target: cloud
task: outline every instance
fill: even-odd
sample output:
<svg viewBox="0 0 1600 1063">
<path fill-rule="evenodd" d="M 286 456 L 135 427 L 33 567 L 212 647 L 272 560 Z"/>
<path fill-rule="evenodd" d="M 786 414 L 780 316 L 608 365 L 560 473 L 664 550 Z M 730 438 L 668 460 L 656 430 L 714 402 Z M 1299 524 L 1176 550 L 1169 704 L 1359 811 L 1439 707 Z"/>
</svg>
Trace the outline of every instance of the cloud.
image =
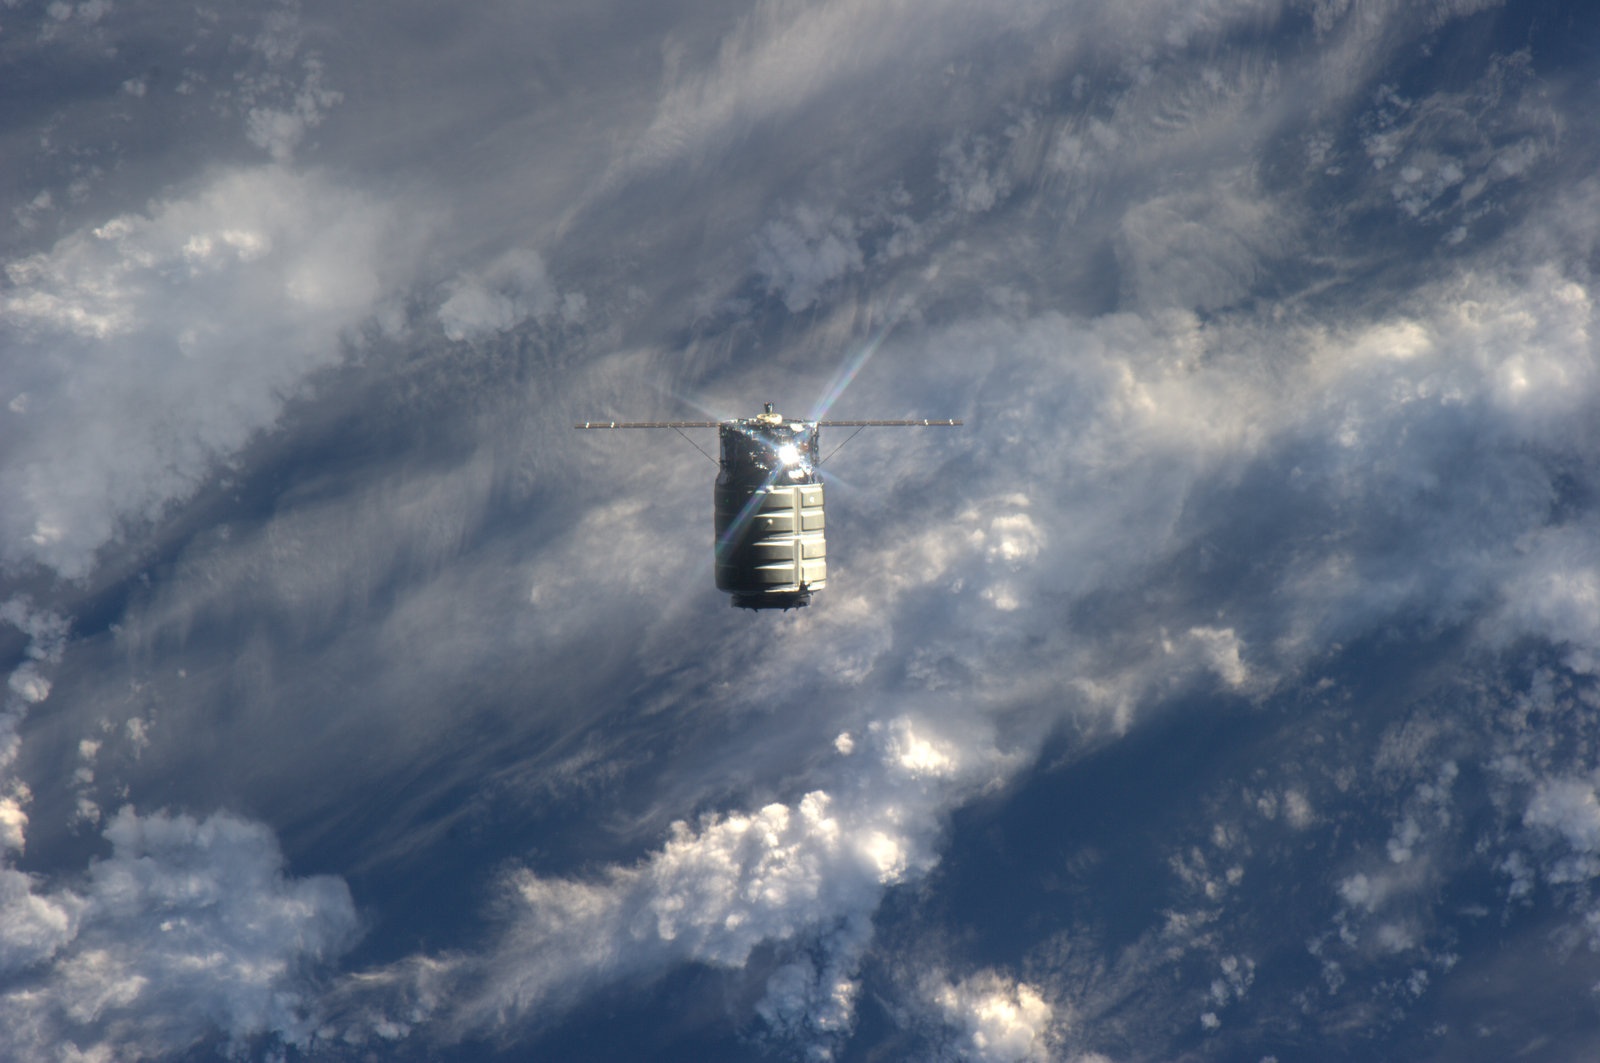
<svg viewBox="0 0 1600 1063">
<path fill-rule="evenodd" d="M 1271 323 L 1227 315 L 1207 322 L 1184 312 L 1075 318 L 1046 312 L 1018 321 L 992 314 L 888 341 L 879 360 L 919 359 L 918 392 L 971 394 L 975 415 L 952 437 L 863 440 L 835 468 L 846 477 L 855 466 L 903 476 L 909 487 L 833 497 L 865 529 L 831 567 L 827 611 L 799 621 L 840 675 L 891 674 L 904 655 L 892 633 L 908 622 L 920 632 L 913 675 L 959 677 L 972 695 L 1000 699 L 1010 683 L 1058 683 L 1075 713 L 1094 703 L 1125 723 L 1131 708 L 1208 672 L 1242 694 L 1264 695 L 1332 643 L 1416 610 L 1444 621 L 1476 614 L 1511 590 L 1499 622 L 1483 631 L 1498 644 L 1556 622 L 1580 641 L 1592 634 L 1582 602 L 1583 524 L 1564 532 L 1547 525 L 1569 453 L 1581 452 L 1600 393 L 1593 372 L 1593 305 L 1583 282 L 1542 266 L 1518 278 L 1473 271 L 1420 288 L 1398 306 L 1331 324 L 1302 317 Z M 923 504 L 944 470 L 966 461 L 986 469 L 968 507 L 944 512 Z M 901 379 L 860 383 L 853 397 L 864 409 L 904 402 Z M 1048 671 L 1028 645 L 1042 636 L 1050 645 Z M 1063 602 L 1095 602 L 1079 614 L 1061 611 Z M 1241 512 L 1258 513 L 1267 523 L 1239 522 Z M 787 659 L 780 648 L 757 667 Z"/>
<path fill-rule="evenodd" d="M 1484 633 L 1494 645 L 1507 646 L 1519 638 L 1535 635 L 1563 647 L 1567 666 L 1592 675 L 1600 671 L 1600 555 L 1596 549 L 1596 533 L 1589 520 L 1533 532 L 1524 543 L 1521 555 L 1512 562 L 1500 586 L 1501 607 L 1484 622 Z"/>
<path fill-rule="evenodd" d="M 1482 255 L 1398 292 L 1364 286 L 1371 265 L 1322 247 L 1383 246 L 1392 235 L 1313 203 L 1333 167 L 1361 168 L 1360 199 L 1407 225 L 1457 225 L 1541 174 L 1560 146 L 1533 107 L 1524 126 L 1502 122 L 1491 92 L 1383 102 L 1370 125 L 1344 110 L 1376 54 L 1415 44 L 1396 8 L 1317 5 L 1312 60 L 1216 35 L 1278 39 L 1292 21 L 1274 3 L 973 6 L 854 2 L 758 4 L 730 29 L 720 11 L 662 9 L 689 42 L 658 93 L 552 31 L 494 107 L 469 107 L 449 78 L 413 75 L 456 129 L 444 138 L 403 105 L 404 139 L 358 91 L 362 68 L 467 70 L 486 30 L 454 23 L 441 69 L 351 47 L 321 73 L 294 18 L 239 37 L 261 66 L 222 94 L 257 147 L 287 160 L 317 123 L 366 138 L 373 185 L 486 170 L 485 155 L 527 154 L 549 199 L 544 160 L 616 154 L 610 205 L 666 217 L 610 242 L 599 208 L 556 241 L 529 237 L 551 219 L 474 200 L 460 243 L 518 249 L 430 280 L 448 355 L 414 339 L 362 379 L 428 396 L 427 431 L 407 436 L 404 404 L 363 406 L 362 418 L 418 448 L 324 480 L 321 462 L 252 467 L 258 483 L 292 483 L 267 516 L 199 533 L 65 675 L 36 659 L 10 673 L 10 728 L 34 704 L 41 764 L 93 772 L 97 796 L 116 791 L 119 735 L 150 758 L 130 783 L 352 833 L 377 793 L 407 795 L 340 857 L 370 867 L 431 860 L 485 807 L 543 830 L 550 807 L 569 808 L 587 845 L 647 853 L 576 872 L 545 852 L 508 877 L 486 953 L 422 955 L 343 977 L 331 997 L 287 976 L 288 1013 L 206 1005 L 208 1020 L 159 994 L 126 948 L 79 1045 L 137 1011 L 152 1045 L 187 1044 L 188 1030 L 330 1031 L 372 1050 L 431 1026 L 464 1035 L 543 1022 L 602 987 L 700 962 L 752 981 L 746 998 L 774 1038 L 825 1053 L 850 1029 L 887 891 L 928 881 L 943 813 L 1011 768 L 970 759 L 993 747 L 902 699 L 942 699 L 1031 754 L 1053 727 L 1094 743 L 1102 716 L 1126 732 L 1197 690 L 1265 702 L 1326 665 L 1340 642 L 1466 623 L 1474 653 L 1551 639 L 1581 669 L 1596 640 L 1585 465 L 1594 441 L 1594 317 L 1585 269 Z M 82 576 L 96 553 L 234 457 L 408 280 L 391 238 L 412 217 L 333 178 L 269 168 L 224 173 L 136 214 L 110 212 L 15 266 L 4 326 L 27 354 L 0 376 L 0 558 Z M 575 396 L 629 397 L 653 370 L 725 396 L 827 373 L 821 352 L 889 315 L 897 331 L 848 397 L 863 413 L 967 415 L 968 427 L 943 438 L 860 439 L 831 494 L 835 579 L 815 610 L 745 623 L 710 615 L 703 534 L 689 530 L 709 491 L 654 449 L 601 459 L 547 429 Z M 1191 956 L 1212 987 L 1170 1009 L 1194 1039 L 1198 1014 L 1228 1037 L 1268 986 L 1218 926 L 1244 908 L 1275 828 L 1296 834 L 1279 869 L 1329 868 L 1316 919 L 1340 907 L 1373 970 L 1428 943 L 1424 896 L 1450 872 L 1456 836 L 1424 807 L 1383 807 L 1357 754 L 1344 747 L 1248 786 L 1250 815 L 1175 874 L 1189 901 L 1148 947 Z M 1030 977 L 944 975 L 926 999 L 970 1058 L 1031 1058 L 1067 1011 Z M 13 957 L 62 1000 L 107 910 L 92 890 L 7 872 Z M 1506 802 L 1538 860 L 1568 844 L 1578 804 L 1527 778 Z M 760 321 L 730 297 L 722 320 L 689 324 L 678 290 L 702 260 L 722 263 L 705 290 L 769 291 Z M 1370 819 L 1367 861 L 1308 848 Z M 1336 84 L 1307 71 L 1353 41 L 1372 45 Z M 22 214 L 41 234 L 70 200 L 63 180 Z M 1283 129 L 1322 139 L 1307 193 Z M 291 783 L 338 763 L 351 803 Z M 21 848 L 32 805 L 0 803 L 0 837 Z M 669 162 L 717 174 L 697 189 L 651 183 Z M 158 108 L 168 88 L 153 73 L 116 105 Z M 1279 268 L 1309 262 L 1332 280 L 1310 292 Z M 1322 956 L 1355 980 L 1359 961 L 1328 939 Z M 431 161 L 396 165 L 397 143 L 422 143 Z M 1300 701 L 1260 727 L 1302 727 Z M 466 451 L 433 463 L 435 430 Z M 1507 115 L 1537 93 L 1507 89 Z M 300 259 L 324 279 L 296 285 Z"/>
<path fill-rule="evenodd" d="M 1212 190 L 1163 194 L 1132 205 L 1122 217 L 1117 235 L 1117 254 L 1129 305 L 1151 310 L 1174 307 L 1208 311 L 1231 304 L 1253 290 L 1274 261 L 1285 258 L 1295 245 L 1292 221 L 1281 216 L 1270 198 L 1261 195 L 1248 174 L 1220 175 Z"/>
<path fill-rule="evenodd" d="M 306 35 L 297 7 L 286 5 L 266 9 L 230 42 L 230 52 L 244 52 L 243 62 L 233 59 L 241 68 L 235 73 L 234 106 L 244 114 L 246 139 L 267 152 L 275 163 L 288 164 L 307 132 L 321 124 L 330 109 L 343 100 L 343 94 L 324 85 L 325 65 L 318 54 L 303 52 Z M 201 42 L 190 43 L 190 52 Z"/>
<path fill-rule="evenodd" d="M 1010 192 L 1010 183 L 1005 174 L 996 170 L 991 164 L 994 148 L 987 139 L 979 137 L 966 142 L 958 140 L 948 144 L 940 154 L 937 174 L 954 209 L 963 213 L 982 213 L 992 209 Z"/>
<path fill-rule="evenodd" d="M 4 264 L 11 286 L 1 297 L 7 341 L 16 355 L 0 388 L 27 399 L 0 416 L 0 437 L 9 440 L 0 473 L 0 560 L 11 566 L 34 562 L 74 579 L 88 573 L 98 549 L 114 539 L 126 522 L 150 520 L 169 502 L 188 496 L 206 476 L 276 418 L 312 372 L 340 361 L 351 330 L 373 317 L 408 279 L 393 255 L 408 228 L 393 208 L 318 177 L 266 166 L 214 174 L 190 194 L 71 233 L 49 249 Z"/>
<path fill-rule="evenodd" d="M 328 876 L 288 879 L 276 841 L 265 827 L 221 813 L 202 820 L 160 813 L 142 816 L 125 806 L 104 831 L 113 853 L 91 864 L 82 889 L 35 892 L 36 883 L 8 870 L 0 880 L 0 897 L 5 905 L 0 1014 L 11 1056 L 20 1063 L 58 1060 L 65 1049 L 89 1058 L 156 1059 L 184 1051 L 218 1033 L 235 1049 L 263 1034 L 302 1048 L 309 1043 L 314 974 L 352 944 L 358 925 L 350 894 L 342 882 Z"/>
<path fill-rule="evenodd" d="M 284 164 L 291 162 L 294 151 L 308 131 L 321 123 L 327 110 L 343 99 L 342 94 L 324 87 L 322 82 L 323 68 L 321 62 L 309 57 L 304 64 L 305 74 L 303 82 L 289 103 L 283 107 L 253 106 L 247 113 L 246 130 L 249 140 L 269 153 L 274 162 Z"/>
<path fill-rule="evenodd" d="M 863 257 L 851 220 L 802 206 L 767 224 L 757 238 L 756 270 L 767 278 L 769 290 L 780 296 L 791 313 L 804 311 L 816 303 L 822 290 L 830 283 L 862 267 Z"/>
<path fill-rule="evenodd" d="M 507 332 L 526 321 L 546 317 L 560 306 L 568 316 L 581 315 L 582 295 L 574 295 L 564 302 L 549 279 L 544 261 L 537 253 L 522 249 L 514 249 L 503 254 L 481 271 L 464 274 L 446 287 L 447 295 L 437 314 L 445 335 L 454 341 Z"/>
<path fill-rule="evenodd" d="M 706 815 L 694 824 L 676 821 L 665 844 L 634 865 L 612 867 L 590 879 L 552 878 L 521 869 L 505 880 L 507 917 L 498 946 L 478 962 L 478 986 L 454 1020 L 466 1030 L 545 1019 L 595 987 L 620 979 L 657 977 L 673 966 L 691 961 L 734 970 L 745 966 L 758 946 L 775 945 L 786 958 L 770 976 L 758 1011 L 774 1036 L 824 1051 L 851 1027 L 859 961 L 871 937 L 870 918 L 888 887 L 919 879 L 936 863 L 935 845 L 944 811 L 972 786 L 990 783 L 1011 764 L 986 744 L 941 733 L 935 724 L 905 716 L 868 727 L 862 746 L 834 760 L 835 785 L 810 791 L 793 803 L 771 803 L 751 812 Z"/>
<path fill-rule="evenodd" d="M 1050 1030 L 1057 1016 L 1037 988 L 994 972 L 986 972 L 952 983 L 942 978 L 931 980 L 924 989 L 943 1021 L 959 1033 L 954 1047 L 957 1058 L 978 1063 L 1017 1063 L 1050 1060 Z"/>
<path fill-rule="evenodd" d="M 1555 777 L 1538 780 L 1521 822 L 1542 841 L 1560 839 L 1566 852 L 1556 857 L 1542 869 L 1547 881 L 1557 884 L 1586 883 L 1600 876 L 1600 805 L 1592 781 L 1568 777 Z M 1590 936 L 1600 941 L 1600 916 L 1591 912 Z"/>
<path fill-rule="evenodd" d="M 1373 194 L 1385 194 L 1405 217 L 1422 223 L 1455 223 L 1447 238 L 1459 242 L 1470 226 L 1503 207 L 1503 199 L 1551 159 L 1561 139 L 1563 123 L 1533 71 L 1530 51 L 1526 50 L 1492 58 L 1481 76 L 1465 90 L 1437 92 L 1420 98 L 1407 98 L 1389 84 L 1378 87 L 1374 107 L 1365 118 L 1361 144 L 1373 173 Z"/>
<path fill-rule="evenodd" d="M 899 0 L 834 0 L 819 5 L 769 1 L 750 12 L 723 38 L 716 61 L 702 68 L 685 68 L 663 94 L 652 123 L 629 151 L 626 167 L 653 166 L 673 156 L 705 150 L 709 142 L 786 113 L 799 112 L 819 96 L 858 79 L 878 76 L 887 63 L 904 63 L 907 51 L 950 48 L 951 23 L 966 23 L 959 5 L 944 3 L 916 9 Z M 911 17 L 917 17 L 920 31 L 908 39 L 903 31 Z"/>
<path fill-rule="evenodd" d="M 20 729 L 30 709 L 48 698 L 52 688 L 50 674 L 63 657 L 71 623 L 52 611 L 35 608 L 28 599 L 18 596 L 0 603 L 0 621 L 26 636 L 22 662 L 7 677 L 6 689 L 10 696 L 0 695 L 0 876 L 5 879 L 6 904 L 16 911 L 15 928 L 20 940 L 37 939 L 42 931 L 60 926 L 59 913 L 34 904 L 27 895 L 28 877 L 10 870 L 13 857 L 24 850 L 29 819 L 26 809 L 32 797 L 29 787 L 15 773 L 21 747 Z"/>
<path fill-rule="evenodd" d="M 764 994 L 754 1010 L 766 1025 L 769 1039 L 779 1044 L 800 1047 L 810 1058 L 827 1058 L 848 1035 L 854 1023 L 857 1000 L 860 993 L 859 968 L 873 938 L 870 911 L 847 911 L 831 926 L 814 933 L 815 946 L 786 950 L 784 961 L 766 981 Z"/>
<path fill-rule="evenodd" d="M 81 898 L 68 892 L 47 897 L 36 892 L 38 882 L 34 876 L 6 867 L 0 870 L 0 980 L 49 959 L 75 937 L 85 905 Z"/>
</svg>

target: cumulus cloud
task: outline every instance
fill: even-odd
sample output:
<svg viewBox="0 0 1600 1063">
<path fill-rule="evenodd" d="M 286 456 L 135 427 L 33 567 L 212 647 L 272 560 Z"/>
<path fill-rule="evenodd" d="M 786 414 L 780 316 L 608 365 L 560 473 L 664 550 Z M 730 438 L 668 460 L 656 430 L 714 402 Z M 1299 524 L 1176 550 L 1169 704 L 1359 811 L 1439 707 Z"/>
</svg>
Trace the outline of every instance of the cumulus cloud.
<svg viewBox="0 0 1600 1063">
<path fill-rule="evenodd" d="M 327 110 L 342 99 L 342 94 L 325 87 L 322 81 L 323 65 L 313 57 L 305 61 L 303 82 L 284 106 L 252 106 L 247 114 L 246 131 L 251 142 L 267 151 L 275 162 L 283 164 L 291 161 L 295 149 L 309 130 L 321 123 Z"/>
<path fill-rule="evenodd" d="M 993 164 L 994 146 L 986 139 L 979 137 L 964 142 L 960 140 L 948 144 L 941 153 L 938 166 L 938 176 L 953 206 L 962 213 L 982 213 L 992 209 L 1010 190 L 1007 176 Z"/>
<path fill-rule="evenodd" d="M 1163 640 L 1164 647 L 1169 654 L 1192 655 L 1196 657 L 1230 687 L 1243 688 L 1250 679 L 1250 672 L 1242 657 L 1243 646 L 1233 629 L 1198 626 L 1189 630 L 1180 643 L 1168 638 Z"/>
<path fill-rule="evenodd" d="M 1558 448 L 1585 437 L 1597 398 L 1591 303 L 1585 285 L 1542 267 L 1519 283 L 1473 274 L 1423 289 L 1404 308 L 1333 328 L 1301 321 L 1258 328 L 1238 321 L 1204 323 L 1189 314 L 1110 315 L 1086 322 L 1045 313 L 1021 324 L 992 319 L 934 332 L 916 343 L 940 367 L 944 352 L 1005 353 L 976 383 L 986 416 L 960 440 L 994 468 L 975 507 L 945 519 L 913 522 L 855 545 L 830 584 L 831 618 L 860 595 L 852 625 L 894 615 L 895 604 L 935 590 L 949 604 L 951 632 L 925 641 L 918 652 L 1004 685 L 993 655 L 1050 614 L 1050 630 L 1064 623 L 1050 603 L 1099 594 L 1120 596 L 1115 625 L 1088 622 L 1057 646 L 1066 679 L 1115 716 L 1181 675 L 1210 671 L 1230 687 L 1259 694 L 1328 643 L 1407 608 L 1428 608 L 1446 616 L 1492 600 L 1507 572 L 1526 572 L 1527 593 L 1512 591 L 1496 639 L 1554 624 L 1580 641 L 1593 636 L 1583 604 L 1582 533 L 1546 530 L 1558 467 L 1540 467 L 1529 448 Z M 1285 523 L 1256 548 L 1214 537 L 1233 517 L 1229 507 L 1266 505 L 1269 491 L 1299 502 L 1280 512 Z M 1248 567 L 1275 587 L 1269 599 L 1236 602 L 1207 569 Z M 1172 624 L 1172 604 L 1191 591 L 1205 598 L 1181 625 Z M 856 635 L 837 646 L 841 662 L 881 644 Z M 1147 612 L 1165 637 L 1126 617 Z M 881 520 L 897 520 L 896 500 L 884 498 Z M 1463 465 L 1464 445 L 1479 456 Z"/>
<path fill-rule="evenodd" d="M 406 279 L 392 254 L 403 231 L 393 207 L 309 175 L 268 167 L 217 173 L 192 192 L 69 234 L 48 250 L 5 263 L 11 286 L 0 298 L 8 344 L 35 356 L 11 361 L 1 388 L 28 401 L 13 402 L 0 431 L 11 442 L 0 465 L 0 561 L 44 564 L 69 577 L 82 577 L 125 522 L 153 518 L 165 503 L 189 495 L 207 473 L 271 423 L 312 372 L 339 361 L 347 331 L 369 319 Z"/>
<path fill-rule="evenodd" d="M 1050 1032 L 1055 1012 L 1037 988 L 993 972 L 985 972 L 953 983 L 939 978 L 925 987 L 930 1000 L 945 1023 L 958 1032 L 955 1050 L 957 1058 L 978 1063 L 1017 1063 L 1050 1060 Z"/>
<path fill-rule="evenodd" d="M 25 877 L 10 871 L 11 858 L 25 848 L 30 790 L 14 771 L 22 743 L 18 731 L 31 708 L 49 697 L 51 690 L 50 674 L 63 657 L 70 626 L 69 620 L 49 610 L 36 608 L 24 597 L 14 597 L 0 604 L 0 622 L 19 631 L 26 639 L 23 661 L 7 676 L 8 695 L 0 695 L 0 864 L 7 879 L 6 892 L 9 899 L 27 909 L 31 903 L 20 892 Z M 30 924 L 37 913 L 31 910 L 17 914 L 17 926 Z"/>
<path fill-rule="evenodd" d="M 756 268 L 767 280 L 769 290 L 779 295 L 790 312 L 799 313 L 815 304 L 826 285 L 862 267 L 863 257 L 853 223 L 848 219 L 820 210 L 802 206 L 767 224 L 757 238 Z"/>
<path fill-rule="evenodd" d="M 1589 854 L 1600 853 L 1600 804 L 1591 783 L 1573 778 L 1543 781 L 1530 801 L 1523 820 L 1526 825 L 1558 832 L 1576 852 Z"/>
<path fill-rule="evenodd" d="M 886 888 L 922 877 L 935 863 L 941 815 L 963 790 L 992 781 L 1010 762 L 985 743 L 956 742 L 928 721 L 901 717 L 869 727 L 864 748 L 842 759 L 833 788 L 812 790 L 793 803 L 773 803 L 748 813 L 709 814 L 693 824 L 678 821 L 665 845 L 635 865 L 611 868 L 592 880 L 549 878 L 521 869 L 506 880 L 509 920 L 499 946 L 483 960 L 481 988 L 462 1016 L 469 1028 L 486 1023 L 519 1022 L 569 1005 L 575 995 L 621 977 L 655 977 L 673 965 L 692 961 L 725 968 L 741 968 L 759 945 L 805 945 L 770 975 L 759 1011 L 774 1035 L 822 1050 L 851 1027 L 858 963 L 871 936 L 870 919 Z"/>
<path fill-rule="evenodd" d="M 1553 883 L 1583 883 L 1600 876 L 1600 803 L 1592 780 L 1568 777 L 1539 779 L 1521 821 L 1544 843 L 1556 842 L 1559 853 L 1543 870 L 1544 878 Z"/>
<path fill-rule="evenodd" d="M 1493 643 L 1503 646 L 1517 638 L 1533 634 L 1550 640 L 1564 649 L 1567 666 L 1592 675 L 1600 671 L 1600 560 L 1595 529 L 1585 522 L 1542 530 L 1529 535 L 1521 555 L 1512 562 L 1500 588 L 1502 606 L 1485 622 L 1485 633 Z"/>
<path fill-rule="evenodd" d="M 1525 181 L 1554 153 L 1562 135 L 1562 121 L 1545 97 L 1545 89 L 1533 75 L 1530 52 L 1526 50 L 1493 58 L 1482 75 L 1465 90 L 1439 92 L 1420 98 L 1409 98 L 1387 83 L 1378 87 L 1373 108 L 1365 117 L 1362 142 L 1379 194 L 1386 193 L 1401 214 L 1424 223 L 1454 223 L 1446 238 L 1459 242 L 1472 225 L 1501 207 L 1506 193 Z"/>
<path fill-rule="evenodd" d="M 245 133 L 250 143 L 268 152 L 275 163 L 288 164 L 307 133 L 322 122 L 330 109 L 341 101 L 344 95 L 325 84 L 326 67 L 319 54 L 303 51 L 307 33 L 296 7 L 285 5 L 264 9 L 251 32 L 238 34 L 230 47 L 245 54 L 245 61 L 234 76 L 236 105 L 245 117 Z"/>
<path fill-rule="evenodd" d="M 43 895 L 37 892 L 37 878 L 8 867 L 0 870 L 0 953 L 0 980 L 51 958 L 75 936 L 85 904 L 76 894 Z"/>
<path fill-rule="evenodd" d="M 869 911 L 859 910 L 843 913 L 833 925 L 814 934 L 815 948 L 790 949 L 787 960 L 767 979 L 764 995 L 755 1008 L 758 1016 L 767 1024 L 769 1036 L 778 1043 L 799 1046 L 812 1058 L 827 1058 L 853 1025 L 860 986 L 856 973 L 873 937 Z"/>
<path fill-rule="evenodd" d="M 331 877 L 287 878 L 276 842 L 266 827 L 222 814 L 202 820 L 159 813 L 143 817 L 124 807 L 104 832 L 113 854 L 92 864 L 81 889 L 39 892 L 13 872 L 0 881 L 7 913 L 0 1011 L 11 1055 L 21 1063 L 59 1059 L 65 1047 L 87 1058 L 146 1059 L 176 1054 L 219 1032 L 235 1047 L 261 1034 L 304 1047 L 312 1034 L 308 1016 L 315 997 L 311 977 L 352 943 L 358 924 L 345 884 Z"/>
<path fill-rule="evenodd" d="M 514 249 L 504 253 L 482 270 L 464 274 L 446 287 L 447 296 L 436 314 L 446 336 L 457 341 L 507 331 L 528 320 L 546 317 L 559 308 L 568 316 L 581 315 L 582 297 L 573 293 L 576 299 L 563 300 L 550 280 L 542 257 L 530 250 Z"/>
</svg>

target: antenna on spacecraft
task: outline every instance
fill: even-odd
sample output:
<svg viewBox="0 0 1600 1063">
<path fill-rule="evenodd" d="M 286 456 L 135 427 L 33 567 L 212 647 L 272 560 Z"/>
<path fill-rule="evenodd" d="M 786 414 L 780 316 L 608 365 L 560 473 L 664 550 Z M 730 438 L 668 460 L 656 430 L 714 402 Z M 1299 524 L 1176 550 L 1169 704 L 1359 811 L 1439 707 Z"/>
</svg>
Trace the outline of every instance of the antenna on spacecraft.
<svg viewBox="0 0 1600 1063">
<path fill-rule="evenodd" d="M 730 594 L 732 606 L 751 609 L 792 608 L 808 605 L 812 594 L 826 587 L 824 487 L 819 475 L 821 427 L 852 427 L 858 429 L 827 457 L 831 457 L 861 430 L 868 427 L 955 427 L 964 422 L 954 419 L 870 420 L 786 420 L 767 402 L 761 415 L 716 421 L 637 422 L 587 421 L 574 425 L 579 429 L 662 429 L 719 428 L 721 455 L 715 486 L 715 578 L 718 589 Z"/>
</svg>

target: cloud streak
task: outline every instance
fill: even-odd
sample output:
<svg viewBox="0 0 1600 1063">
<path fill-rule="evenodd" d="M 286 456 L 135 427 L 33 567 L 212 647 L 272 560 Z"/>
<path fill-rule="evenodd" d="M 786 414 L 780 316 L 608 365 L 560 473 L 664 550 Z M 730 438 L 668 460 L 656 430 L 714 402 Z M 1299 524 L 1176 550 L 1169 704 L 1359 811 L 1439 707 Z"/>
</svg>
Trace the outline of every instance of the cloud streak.
<svg viewBox="0 0 1600 1063">
<path fill-rule="evenodd" d="M 351 331 L 379 315 L 407 278 L 390 257 L 405 236 L 393 207 L 286 168 L 269 167 L 217 173 L 188 195 L 69 234 L 49 250 L 6 263 L 10 286 L 3 296 L 7 335 L 16 356 L 8 365 L 9 416 L 3 430 L 13 442 L 0 469 L 0 494 L 5 500 L 0 555 L 9 566 L 40 564 L 75 580 L 89 574 L 97 550 L 115 538 L 125 523 L 151 522 L 167 503 L 189 497 L 206 477 L 273 421 L 313 372 L 338 363 Z"/>
</svg>

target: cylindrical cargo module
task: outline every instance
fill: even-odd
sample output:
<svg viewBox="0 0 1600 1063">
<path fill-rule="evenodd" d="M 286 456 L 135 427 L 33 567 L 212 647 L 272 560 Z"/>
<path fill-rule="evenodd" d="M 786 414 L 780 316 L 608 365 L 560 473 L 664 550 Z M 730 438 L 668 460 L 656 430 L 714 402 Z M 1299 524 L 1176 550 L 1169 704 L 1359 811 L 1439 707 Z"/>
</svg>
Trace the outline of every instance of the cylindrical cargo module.
<svg viewBox="0 0 1600 1063">
<path fill-rule="evenodd" d="M 581 429 L 719 428 L 721 452 L 715 490 L 715 576 L 717 588 L 731 595 L 731 605 L 751 609 L 786 609 L 808 605 L 812 593 L 826 586 L 826 555 L 823 502 L 824 489 L 819 476 L 819 432 L 821 427 L 924 427 L 961 425 L 957 419 L 787 421 L 766 402 L 762 413 L 750 418 L 692 422 L 582 421 L 575 426 Z"/>
<path fill-rule="evenodd" d="M 805 485 L 777 486 L 749 492 L 719 487 L 716 493 L 716 587 L 733 595 L 733 605 L 747 608 L 786 608 L 807 604 L 811 593 L 826 586 L 826 551 L 822 483 Z"/>
<path fill-rule="evenodd" d="M 812 593 L 826 586 L 824 490 L 816 472 L 818 427 L 812 422 L 785 422 L 775 416 L 721 426 L 722 460 L 715 490 L 715 571 L 717 588 L 731 594 L 733 606 L 756 609 L 789 608 L 807 605 Z"/>
</svg>

